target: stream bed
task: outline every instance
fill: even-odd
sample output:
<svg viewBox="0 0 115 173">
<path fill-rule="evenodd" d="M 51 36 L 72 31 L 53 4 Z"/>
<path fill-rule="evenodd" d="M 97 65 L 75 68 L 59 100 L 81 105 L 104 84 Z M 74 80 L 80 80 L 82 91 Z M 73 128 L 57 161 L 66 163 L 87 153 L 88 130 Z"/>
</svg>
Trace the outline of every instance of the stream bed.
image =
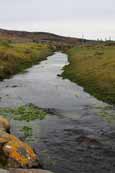
<svg viewBox="0 0 115 173">
<path fill-rule="evenodd" d="M 14 120 L 13 118 L 11 119 L 12 127 L 11 132 L 22 139 L 25 137 L 22 130 L 23 127 L 29 127 L 32 131 L 31 135 L 26 136 L 25 140 L 32 145 L 40 157 L 45 169 L 49 169 L 56 173 L 115 173 L 115 110 L 114 106 L 109 105 L 103 102 L 98 100 L 86 92 L 85 92 L 83 88 L 67 79 L 63 79 L 60 75 L 61 75 L 63 71 L 63 67 L 68 64 L 68 58 L 66 54 L 57 51 L 54 55 L 48 57 L 47 60 L 41 62 L 41 63 L 30 68 L 23 74 L 18 74 L 14 76 L 10 79 L 6 79 L 0 83 L 0 107 L 14 107 L 30 103 L 46 110 L 48 114 L 44 120 L 36 120 L 29 122 Z"/>
</svg>

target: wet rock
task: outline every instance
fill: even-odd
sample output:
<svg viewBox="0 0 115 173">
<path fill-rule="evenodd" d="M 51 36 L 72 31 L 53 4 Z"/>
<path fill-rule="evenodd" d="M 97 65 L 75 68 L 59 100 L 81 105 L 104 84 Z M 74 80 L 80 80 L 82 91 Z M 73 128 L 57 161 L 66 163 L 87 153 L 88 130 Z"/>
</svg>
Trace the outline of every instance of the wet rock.
<svg viewBox="0 0 115 173">
<path fill-rule="evenodd" d="M 12 88 L 14 88 L 18 87 L 18 85 L 12 85 Z"/>
<path fill-rule="evenodd" d="M 53 173 L 51 172 L 46 170 L 36 169 L 28 169 L 30 170 L 26 169 L 10 169 L 9 173 Z"/>
<path fill-rule="evenodd" d="M 8 97 L 10 95 L 7 94 L 4 96 Z"/>
<path fill-rule="evenodd" d="M 58 77 L 62 77 L 61 74 L 57 74 Z"/>
<path fill-rule="evenodd" d="M 44 108 L 43 110 L 49 114 L 53 115 L 57 115 L 57 113 L 58 113 L 56 109 L 52 108 Z"/>
<path fill-rule="evenodd" d="M 6 88 L 10 87 L 15 88 L 19 86 L 17 85 L 13 85 L 11 86 L 7 85 L 5 86 Z"/>
<path fill-rule="evenodd" d="M 10 131 L 10 124 L 8 120 L 2 116 L 0 116 L 0 129 L 8 132 Z"/>
<path fill-rule="evenodd" d="M 95 138 L 91 136 L 80 136 L 77 138 L 77 142 L 80 144 L 93 145 L 101 145 L 101 143 Z"/>
</svg>

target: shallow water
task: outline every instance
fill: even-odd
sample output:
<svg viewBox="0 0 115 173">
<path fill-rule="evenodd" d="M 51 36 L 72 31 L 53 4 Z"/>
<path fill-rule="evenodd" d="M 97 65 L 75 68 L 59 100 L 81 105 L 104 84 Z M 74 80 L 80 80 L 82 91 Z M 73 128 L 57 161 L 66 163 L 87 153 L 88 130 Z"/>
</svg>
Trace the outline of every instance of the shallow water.
<svg viewBox="0 0 115 173">
<path fill-rule="evenodd" d="M 100 172 L 103 173 L 115 173 L 115 111 L 114 107 L 100 101 L 95 98 L 84 91 L 83 88 L 70 81 L 59 76 L 62 72 L 63 67 L 68 64 L 68 59 L 66 54 L 56 52 L 53 56 L 49 56 L 46 60 L 37 65 L 33 66 L 32 68 L 28 69 L 26 73 L 16 75 L 10 79 L 5 80 L 2 82 L 0 82 L 0 106 L 3 107 L 15 106 L 25 104 L 32 103 L 42 108 L 46 109 L 50 112 L 46 119 L 41 121 L 35 121 L 28 123 L 24 122 L 20 122 L 12 120 L 12 132 L 18 136 L 22 137 L 23 135 L 21 130 L 23 126 L 28 126 L 32 128 L 32 135 L 25 139 L 31 143 L 39 154 L 43 163 L 45 168 L 48 168 L 57 173 L 77 173 L 75 172 L 84 173 Z"/>
</svg>

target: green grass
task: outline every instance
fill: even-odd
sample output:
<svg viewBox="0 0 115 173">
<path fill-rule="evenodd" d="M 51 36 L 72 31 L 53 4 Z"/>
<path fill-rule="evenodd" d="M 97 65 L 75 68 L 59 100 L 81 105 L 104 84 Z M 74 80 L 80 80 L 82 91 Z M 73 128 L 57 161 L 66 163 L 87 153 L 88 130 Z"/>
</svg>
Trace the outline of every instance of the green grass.
<svg viewBox="0 0 115 173">
<path fill-rule="evenodd" d="M 28 104 L 30 105 L 25 105 L 14 108 L 0 108 L 0 115 L 2 115 L 15 120 L 21 121 L 25 121 L 29 122 L 37 119 L 42 120 L 46 117 L 47 113 L 43 111 L 43 110 L 37 107 L 32 104 Z"/>
<path fill-rule="evenodd" d="M 13 44 L 6 41 L 1 41 L 0 44 L 0 80 L 1 80 L 10 76 L 16 73 L 21 72 L 27 68 L 30 67 L 35 64 L 42 60 L 44 60 L 47 56 L 52 54 L 52 51 L 47 44 L 28 43 L 22 44 L 23 43 Z"/>
<path fill-rule="evenodd" d="M 99 99 L 105 101 L 109 103 L 115 103 L 115 46 L 96 45 L 94 46 L 87 46 L 75 47 L 71 49 L 68 51 L 69 59 L 70 64 L 64 68 L 63 78 L 68 78 L 73 81 L 84 87 L 86 91 L 87 91 Z"/>
</svg>

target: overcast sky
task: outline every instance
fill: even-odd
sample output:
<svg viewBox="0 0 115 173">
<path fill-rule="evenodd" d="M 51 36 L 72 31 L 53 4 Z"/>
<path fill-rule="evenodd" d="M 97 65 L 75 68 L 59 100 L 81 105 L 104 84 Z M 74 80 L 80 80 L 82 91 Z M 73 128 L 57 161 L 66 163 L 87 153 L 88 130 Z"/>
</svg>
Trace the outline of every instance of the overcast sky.
<svg viewBox="0 0 115 173">
<path fill-rule="evenodd" d="M 0 28 L 11 29 L 21 30 L 36 31 L 45 31 L 68 36 L 72 36 L 81 37 L 83 34 L 85 38 L 89 38 L 94 39 L 101 38 L 105 39 L 110 37 L 115 40 L 115 0 L 0 0 Z"/>
</svg>

